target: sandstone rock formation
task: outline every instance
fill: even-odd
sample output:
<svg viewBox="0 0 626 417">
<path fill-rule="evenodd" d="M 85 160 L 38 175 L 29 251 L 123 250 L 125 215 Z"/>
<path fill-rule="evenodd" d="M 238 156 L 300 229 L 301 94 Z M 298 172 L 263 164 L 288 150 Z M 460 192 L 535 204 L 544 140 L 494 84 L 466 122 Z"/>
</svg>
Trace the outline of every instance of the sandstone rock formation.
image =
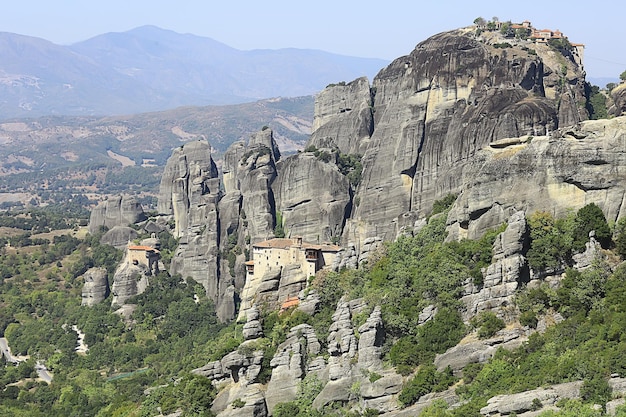
<svg viewBox="0 0 626 417">
<path fill-rule="evenodd" d="M 351 211 L 352 201 L 350 185 L 345 175 L 340 173 L 335 163 L 326 163 L 317 158 L 313 153 L 305 152 L 290 157 L 278 164 L 278 176 L 271 187 L 276 200 L 276 207 L 283 215 L 283 226 L 290 236 L 301 236 L 305 241 L 316 243 L 338 241 L 342 233 L 345 221 Z"/>
<path fill-rule="evenodd" d="M 223 319 L 230 319 L 225 312 L 234 310 L 234 299 L 223 297 L 231 283 L 231 279 L 221 280 L 218 264 L 219 256 L 219 235 L 218 204 L 221 194 L 217 168 L 211 156 L 211 146 L 205 141 L 197 141 L 188 143 L 174 151 L 167 163 L 161 182 L 158 204 L 159 214 L 173 216 L 175 224 L 174 234 L 179 240 L 179 245 L 171 263 L 171 274 L 180 274 L 184 279 L 190 277 L 204 286 L 206 293 L 217 305 L 218 316 Z"/>
<path fill-rule="evenodd" d="M 621 83 L 620 85 L 614 88 L 611 92 L 611 97 L 613 101 L 613 105 L 609 109 L 609 114 L 613 116 L 619 116 L 626 115 L 626 83 Z"/>
<path fill-rule="evenodd" d="M 332 148 L 336 147 L 344 153 L 349 154 L 363 154 L 366 149 L 374 128 L 373 107 L 373 98 L 368 80 L 363 77 L 346 84 L 344 83 L 332 85 L 328 87 L 316 96 L 314 117 L 313 132 L 308 144 L 320 148 Z"/>
<path fill-rule="evenodd" d="M 312 326 L 305 324 L 298 325 L 290 329 L 284 340 L 277 348 L 270 362 L 271 378 L 265 387 L 261 387 L 257 378 L 261 369 L 263 351 L 254 350 L 256 338 L 261 336 L 258 309 L 249 309 L 244 331 L 246 339 L 237 350 L 226 355 L 219 361 L 212 362 L 192 372 L 208 377 L 216 387 L 222 388 L 213 405 L 213 410 L 219 417 L 249 415 L 233 409 L 231 402 L 238 398 L 253 397 L 250 401 L 244 400 L 250 407 L 254 404 L 258 412 L 271 414 L 278 403 L 295 400 L 298 392 L 298 385 L 308 374 L 325 385 L 314 401 L 314 407 L 320 407 L 333 401 L 347 401 L 361 398 L 363 408 L 373 408 L 383 411 L 395 410 L 399 407 L 395 398 L 402 388 L 403 378 L 392 370 L 383 366 L 382 353 L 384 334 L 380 308 L 374 308 L 365 323 L 358 328 L 359 340 L 351 320 L 354 315 L 366 312 L 367 307 L 362 300 L 340 301 L 334 315 L 327 342 L 329 356 L 327 360 L 321 349 L 321 344 Z"/>
<path fill-rule="evenodd" d="M 123 249 L 128 243 L 138 237 L 138 233 L 133 227 L 116 225 L 105 233 L 102 237 L 100 241 L 103 244 L 107 244 L 115 247 L 119 249 Z"/>
<path fill-rule="evenodd" d="M 123 307 L 127 300 L 132 297 L 143 293 L 149 285 L 149 277 L 157 273 L 164 268 L 163 262 L 159 259 L 158 248 L 160 244 L 158 238 L 149 238 L 141 241 L 139 245 L 131 245 L 126 247 L 124 257 L 118 266 L 115 271 L 111 288 L 112 298 L 112 305 Z"/>
<path fill-rule="evenodd" d="M 88 306 L 93 306 L 104 300 L 109 294 L 109 288 L 107 272 L 105 268 L 90 268 L 83 276 L 84 283 L 82 293 L 81 305 Z"/>
<path fill-rule="evenodd" d="M 493 246 L 493 262 L 483 272 L 483 281 L 479 287 L 470 282 L 465 285 L 465 295 L 460 299 L 465 305 L 464 320 L 468 321 L 472 317 L 483 311 L 491 311 L 511 304 L 515 293 L 519 286 L 530 280 L 529 270 L 525 256 L 529 243 L 529 234 L 524 211 L 514 212 L 509 217 L 507 228 L 497 236 Z"/>
<path fill-rule="evenodd" d="M 235 143 L 225 154 L 223 166 L 223 193 L 215 191 L 213 174 L 184 184 L 205 184 L 206 199 L 194 197 L 189 185 L 177 184 L 163 194 L 172 201 L 158 204 L 161 211 L 174 217 L 181 242 L 179 265 L 189 265 L 189 269 L 172 269 L 204 277 L 209 295 L 233 308 L 223 319 L 234 315 L 233 293 L 241 289 L 244 342 L 236 351 L 195 371 L 208 377 L 221 389 L 213 408 L 220 416 L 271 415 L 277 403 L 296 399 L 298 383 L 312 373 L 325 385 L 312 404 L 319 408 L 336 401 L 374 408 L 391 416 L 413 416 L 437 398 L 457 406 L 460 400 L 452 391 L 424 396 L 415 406 L 398 411 L 397 397 L 404 378 L 382 365 L 383 325 L 380 310 L 367 307 L 362 300 L 339 302 L 329 331 L 326 354 L 313 328 L 305 324 L 291 328 L 271 360 L 272 376 L 266 386 L 257 381 L 262 364 L 268 361 L 257 348 L 263 335 L 257 304 L 277 305 L 288 296 L 298 295 L 303 311 L 313 312 L 318 307 L 314 297 L 305 303 L 306 281 L 296 267 L 282 265 L 270 269 L 246 290 L 240 272 L 253 243 L 272 237 L 276 226 L 282 227 L 288 237 L 298 235 L 311 242 L 340 239 L 345 247 L 334 268 L 358 266 L 385 241 L 420 228 L 434 201 L 450 193 L 460 193 L 446 221 L 450 239 L 478 238 L 488 229 L 508 224 L 495 240 L 493 263 L 483 270 L 483 281 L 464 283 L 465 320 L 486 309 L 504 316 L 517 290 L 532 279 L 527 263 L 528 231 L 525 216 L 539 209 L 559 215 L 594 201 L 612 221 L 618 219 L 626 203 L 620 167 L 625 166 L 626 118 L 586 122 L 584 78 L 577 61 L 559 54 L 546 45 L 533 45 L 534 54 L 523 40 L 511 40 L 511 48 L 494 47 L 498 35 L 477 35 L 464 29 L 436 35 L 418 45 L 410 55 L 397 59 L 375 78 L 371 87 L 365 79 L 329 87 L 317 97 L 315 127 L 310 143 L 320 152 L 304 152 L 281 159 L 269 128 L 258 133 L 247 143 Z M 450 366 L 457 375 L 468 363 L 488 361 L 498 347 L 513 348 L 527 340 L 528 328 L 507 328 L 491 339 L 464 343 L 436 357 L 435 364 L 440 371 Z M 576 392 L 554 387 L 516 397 L 493 399 L 484 410 L 485 416 L 527 412 L 529 396 L 537 395 L 545 406 Z M 354 190 L 334 159 L 337 153 L 362 154 L 363 174 L 360 184 Z M 170 168 L 169 181 L 179 183 L 191 170 L 186 167 Z M 433 318 L 437 306 L 430 306 L 420 313 L 421 324 Z M 355 329 L 355 317 L 372 311 L 364 324 Z M 231 406 L 236 398 L 244 400 L 244 408 Z M 203 214 L 191 221 L 193 209 Z"/>
<path fill-rule="evenodd" d="M 127 226 L 147 219 L 139 202 L 136 201 L 134 197 L 128 196 L 114 196 L 97 205 L 91 212 L 88 229 L 91 234 L 98 232 L 101 226 L 111 229 L 116 226 Z"/>
<path fill-rule="evenodd" d="M 320 344 L 312 327 L 306 324 L 302 324 L 292 328 L 287 335 L 286 340 L 278 346 L 276 353 L 270 363 L 272 370 L 272 375 L 267 387 L 267 391 L 265 396 L 268 410 L 271 413 L 276 405 L 281 402 L 287 402 L 295 399 L 298 389 L 298 384 L 305 377 L 307 369 L 307 358 L 312 358 L 320 353 Z"/>
<path fill-rule="evenodd" d="M 271 185 L 276 176 L 276 158 L 277 154 L 274 150 L 276 146 L 269 129 L 251 136 L 251 142 L 239 163 L 238 174 L 238 187 L 242 196 L 242 209 L 246 213 L 248 224 L 247 229 L 249 235 L 257 241 L 265 240 L 273 237 L 275 224 L 275 203 Z"/>
<path fill-rule="evenodd" d="M 569 125 L 587 118 L 586 112 L 577 104 L 585 100 L 582 72 L 575 62 L 562 60 L 567 67 L 567 81 L 564 88 L 554 52 L 547 47 L 536 45 L 536 55 L 528 54 L 528 48 L 521 41 L 505 51 L 492 47 L 498 39 L 476 38 L 473 32 L 461 30 L 436 35 L 418 45 L 410 55 L 399 58 L 378 74 L 372 83 L 373 126 L 370 139 L 366 138 L 364 146 L 353 146 L 355 134 L 338 136 L 343 124 L 354 125 L 346 110 L 331 118 L 340 96 L 353 97 L 342 101 L 358 103 L 353 108 L 367 100 L 353 98 L 367 96 L 361 81 L 345 86 L 332 86 L 318 97 L 317 109 L 324 112 L 315 124 L 321 131 L 312 133 L 316 143 L 363 153 L 363 179 L 357 190 L 358 201 L 344 234 L 344 242 L 355 242 L 358 250 L 365 240 L 376 236 L 387 240 L 395 238 L 405 226 L 412 226 L 417 217 L 426 215 L 435 199 L 461 190 L 463 166 L 485 145 L 501 138 L 546 134 L 561 125 Z"/>
<path fill-rule="evenodd" d="M 145 273 L 145 269 L 138 265 L 123 261 L 118 267 L 114 274 L 113 283 L 111 287 L 112 299 L 112 305 L 117 306 L 122 306 L 130 298 L 136 295 L 143 293 L 149 284 L 148 278 Z"/>
<path fill-rule="evenodd" d="M 550 136 L 540 136 L 524 141 L 496 142 L 484 147 L 467 166 L 461 178 L 463 190 L 448 216 L 449 231 L 459 237 L 476 238 L 487 228 L 496 227 L 508 218 L 511 213 L 522 210 L 529 214 L 538 210 L 548 211 L 556 216 L 564 216 L 568 209 L 577 209 L 593 202 L 602 209 L 608 221 L 614 221 L 624 212 L 626 189 L 619 170 L 626 162 L 626 157 L 623 151 L 626 138 L 626 116 L 612 119 L 588 121 L 552 132 Z"/>
</svg>

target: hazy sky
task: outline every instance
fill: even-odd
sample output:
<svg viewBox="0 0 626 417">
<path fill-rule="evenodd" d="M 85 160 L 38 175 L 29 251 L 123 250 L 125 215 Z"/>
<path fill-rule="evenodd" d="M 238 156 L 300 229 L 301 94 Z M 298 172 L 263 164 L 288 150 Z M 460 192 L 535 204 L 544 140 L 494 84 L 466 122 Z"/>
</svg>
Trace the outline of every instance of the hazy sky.
<svg viewBox="0 0 626 417">
<path fill-rule="evenodd" d="M 477 1 L 362 0 L 358 1 L 317 0 L 309 2 L 279 0 L 46 0 L 5 0 L 0 13 L 0 30 L 44 38 L 58 44 L 69 44 L 108 32 L 120 32 L 148 24 L 175 31 L 209 37 L 238 49 L 275 49 L 289 47 L 317 49 L 352 56 L 392 59 L 410 53 L 416 44 L 436 33 L 469 25 L 478 17 L 517 21 L 530 20 L 536 28 L 560 29 L 573 42 L 586 44 L 585 67 L 588 77 L 618 77 L 626 68 L 626 27 L 623 23 L 625 6 L 616 0 L 586 1 Z"/>
</svg>

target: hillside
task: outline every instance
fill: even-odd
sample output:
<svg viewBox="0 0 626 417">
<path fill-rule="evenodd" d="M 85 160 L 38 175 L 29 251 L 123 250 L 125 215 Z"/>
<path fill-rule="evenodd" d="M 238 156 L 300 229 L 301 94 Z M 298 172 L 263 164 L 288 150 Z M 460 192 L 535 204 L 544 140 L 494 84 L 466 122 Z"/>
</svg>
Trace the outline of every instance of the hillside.
<svg viewBox="0 0 626 417">
<path fill-rule="evenodd" d="M 63 192 L 69 184 L 74 193 L 104 194 L 124 191 L 124 188 L 110 188 L 114 185 L 130 187 L 134 184 L 155 195 L 159 181 L 144 181 L 148 177 L 160 174 L 173 149 L 187 142 L 200 139 L 212 142 L 217 158 L 234 142 L 245 139 L 264 126 L 270 126 L 275 133 L 278 142 L 285 153 L 293 152 L 303 147 L 311 131 L 313 108 L 313 97 L 264 99 L 258 102 L 227 106 L 185 107 L 161 112 L 102 118 L 61 116 L 32 119 L 15 119 L 0 124 L 0 189 L 6 193 L 27 192 L 31 194 L 23 199 L 25 203 L 38 194 L 42 203 L 41 192 Z M 122 180 L 123 171 L 128 171 L 138 182 L 134 183 Z M 106 180 L 107 173 L 118 176 L 116 181 Z"/>
<path fill-rule="evenodd" d="M 626 339 L 625 335 L 626 183 L 626 120 L 623 84 L 610 91 L 602 117 L 584 73 L 581 56 L 560 31 L 554 43 L 535 38 L 529 22 L 517 32 L 490 26 L 464 28 L 431 36 L 381 70 L 371 82 L 364 77 L 328 85 L 315 99 L 311 136 L 303 149 L 289 155 L 280 148 L 278 129 L 269 124 L 216 153 L 221 144 L 197 135 L 173 148 L 158 178 L 158 202 L 144 211 L 140 189 L 123 190 L 92 208 L 86 229 L 84 213 L 67 204 L 7 212 L 0 216 L 0 326 L 18 364 L 0 368 L 0 413 L 21 416 L 93 415 L 98 417 L 177 416 L 258 417 L 519 417 L 626 416 Z M 177 122 L 167 126 L 177 138 L 192 129 Z M 130 146 L 108 157 L 129 164 Z M 50 382 L 40 378 L 42 371 L 53 374 Z"/>
<path fill-rule="evenodd" d="M 131 114 L 171 109 L 177 107 L 234 104 L 276 97 L 295 97 L 315 94 L 336 79 L 352 79 L 358 76 L 373 77 L 387 62 L 383 60 L 342 56 L 314 50 L 291 49 L 240 51 L 210 39 L 187 34 L 180 34 L 151 26 L 145 26 L 121 33 L 107 33 L 70 46 L 56 45 L 44 40 L 10 33 L 0 33 L 0 93 L 4 98 L 0 104 L 0 120 L 17 117 L 60 116 L 97 116 Z"/>
</svg>

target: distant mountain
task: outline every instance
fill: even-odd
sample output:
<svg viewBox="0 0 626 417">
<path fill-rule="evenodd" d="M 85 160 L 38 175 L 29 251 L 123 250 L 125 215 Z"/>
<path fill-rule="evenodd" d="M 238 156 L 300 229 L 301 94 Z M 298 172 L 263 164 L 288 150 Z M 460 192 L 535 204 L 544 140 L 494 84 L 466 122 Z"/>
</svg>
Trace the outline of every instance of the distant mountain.
<svg viewBox="0 0 626 417">
<path fill-rule="evenodd" d="M 212 105 L 244 103 L 272 97 L 295 97 L 315 94 L 329 84 L 342 80 L 348 81 L 364 75 L 371 79 L 388 62 L 380 59 L 348 57 L 315 50 L 291 49 L 241 51 L 211 39 L 188 34 L 182 34 L 152 26 L 145 26 L 121 33 L 107 33 L 70 46 L 60 46 L 42 39 L 8 33 L 0 33 L 0 119 L 49 115 L 116 115 L 163 110 L 186 105 Z"/>
</svg>

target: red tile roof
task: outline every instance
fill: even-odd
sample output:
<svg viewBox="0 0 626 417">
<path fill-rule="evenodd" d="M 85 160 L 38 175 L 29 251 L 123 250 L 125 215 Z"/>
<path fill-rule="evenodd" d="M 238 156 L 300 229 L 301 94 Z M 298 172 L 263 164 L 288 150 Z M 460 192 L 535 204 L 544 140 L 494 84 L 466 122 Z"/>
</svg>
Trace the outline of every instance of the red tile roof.
<svg viewBox="0 0 626 417">
<path fill-rule="evenodd" d="M 129 250 L 144 251 L 152 251 L 156 253 L 159 253 L 159 250 L 153 248 L 149 246 L 141 245 L 132 245 L 127 247 Z"/>
<path fill-rule="evenodd" d="M 283 310 L 283 311 L 288 309 L 291 307 L 299 305 L 300 300 L 299 299 L 297 296 L 294 296 L 286 299 L 281 306 L 281 310 Z"/>
</svg>

